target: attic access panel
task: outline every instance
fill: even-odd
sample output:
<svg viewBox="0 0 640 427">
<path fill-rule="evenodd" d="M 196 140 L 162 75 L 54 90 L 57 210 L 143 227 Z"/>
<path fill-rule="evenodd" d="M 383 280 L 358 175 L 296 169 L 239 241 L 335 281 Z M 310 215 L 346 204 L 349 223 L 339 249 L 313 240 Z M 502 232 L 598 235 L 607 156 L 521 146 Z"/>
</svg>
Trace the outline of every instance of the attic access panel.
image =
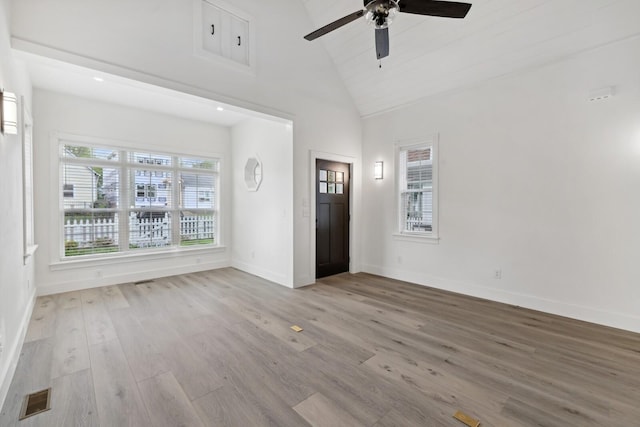
<svg viewBox="0 0 640 427">
<path fill-rule="evenodd" d="M 194 0 L 194 35 L 195 51 L 199 56 L 242 69 L 251 69 L 253 65 L 253 39 L 251 19 L 248 15 L 241 11 L 217 0 Z"/>
</svg>

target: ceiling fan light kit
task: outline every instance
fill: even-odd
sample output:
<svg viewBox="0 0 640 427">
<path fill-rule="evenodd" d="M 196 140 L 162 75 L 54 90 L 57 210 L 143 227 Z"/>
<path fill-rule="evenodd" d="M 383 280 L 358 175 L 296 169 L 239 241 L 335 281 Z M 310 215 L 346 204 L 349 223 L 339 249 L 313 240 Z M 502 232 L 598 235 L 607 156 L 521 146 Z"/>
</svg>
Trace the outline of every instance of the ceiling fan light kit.
<svg viewBox="0 0 640 427">
<path fill-rule="evenodd" d="M 472 5 L 468 3 L 434 0 L 364 0 L 364 10 L 356 11 L 325 26 L 305 36 L 305 39 L 311 41 L 339 28 L 364 16 L 367 22 L 371 23 L 375 29 L 376 56 L 379 60 L 389 55 L 389 40 L 388 27 L 392 23 L 398 12 L 408 13 L 421 15 L 461 19 L 467 15 Z"/>
</svg>

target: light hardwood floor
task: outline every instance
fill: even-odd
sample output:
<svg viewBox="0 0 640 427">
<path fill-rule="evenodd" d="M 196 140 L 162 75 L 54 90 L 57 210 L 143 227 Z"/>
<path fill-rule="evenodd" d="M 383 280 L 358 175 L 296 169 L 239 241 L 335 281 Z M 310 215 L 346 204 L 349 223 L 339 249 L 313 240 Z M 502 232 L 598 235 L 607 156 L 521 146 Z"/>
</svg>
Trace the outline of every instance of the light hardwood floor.
<svg viewBox="0 0 640 427">
<path fill-rule="evenodd" d="M 462 426 L 451 417 L 458 409 L 482 421 L 482 426 L 640 426 L 640 335 L 365 274 L 333 276 L 301 290 L 290 290 L 231 268 L 154 280 L 149 283 L 120 285 L 38 298 L 14 379 L 0 417 L 0 426 L 295 426 Z M 18 423 L 18 414 L 24 394 L 52 386 L 52 410 Z M 298 334 L 290 329 L 295 323 L 305 329 Z"/>
</svg>

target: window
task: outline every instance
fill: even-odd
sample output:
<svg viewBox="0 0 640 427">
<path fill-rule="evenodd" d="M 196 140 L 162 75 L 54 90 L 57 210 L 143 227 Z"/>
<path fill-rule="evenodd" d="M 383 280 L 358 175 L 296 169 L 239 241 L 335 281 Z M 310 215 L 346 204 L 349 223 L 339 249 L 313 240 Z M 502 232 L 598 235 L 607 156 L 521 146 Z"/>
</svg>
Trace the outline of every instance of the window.
<svg viewBox="0 0 640 427">
<path fill-rule="evenodd" d="M 87 255 L 141 251 L 151 249 L 217 244 L 217 202 L 218 160 L 210 158 L 186 158 L 159 153 L 144 153 L 112 147 L 95 147 L 88 144 L 68 143 L 62 142 L 60 159 L 63 220 L 62 242 L 64 258 Z"/>
<path fill-rule="evenodd" d="M 400 233 L 428 237 L 437 237 L 437 165 L 436 158 L 437 150 L 435 137 L 432 141 L 419 144 L 399 147 L 398 152 L 399 214 L 399 223 Z"/>
<path fill-rule="evenodd" d="M 63 197 L 66 198 L 73 198 L 74 196 L 74 185 L 72 184 L 63 184 Z"/>
</svg>

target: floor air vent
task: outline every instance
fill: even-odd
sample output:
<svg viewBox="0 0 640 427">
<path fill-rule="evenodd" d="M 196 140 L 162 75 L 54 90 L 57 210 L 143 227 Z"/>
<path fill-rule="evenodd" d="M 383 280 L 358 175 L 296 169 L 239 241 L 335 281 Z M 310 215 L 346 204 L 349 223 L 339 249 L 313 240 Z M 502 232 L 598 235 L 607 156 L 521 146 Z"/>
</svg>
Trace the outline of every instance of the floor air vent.
<svg viewBox="0 0 640 427">
<path fill-rule="evenodd" d="M 140 281 L 134 282 L 134 285 L 138 285 L 152 283 L 155 281 L 153 280 L 144 280 Z"/>
<path fill-rule="evenodd" d="M 43 390 L 30 394 L 25 397 L 20 415 L 20 420 L 33 416 L 46 411 L 50 410 L 51 388 Z"/>
</svg>

